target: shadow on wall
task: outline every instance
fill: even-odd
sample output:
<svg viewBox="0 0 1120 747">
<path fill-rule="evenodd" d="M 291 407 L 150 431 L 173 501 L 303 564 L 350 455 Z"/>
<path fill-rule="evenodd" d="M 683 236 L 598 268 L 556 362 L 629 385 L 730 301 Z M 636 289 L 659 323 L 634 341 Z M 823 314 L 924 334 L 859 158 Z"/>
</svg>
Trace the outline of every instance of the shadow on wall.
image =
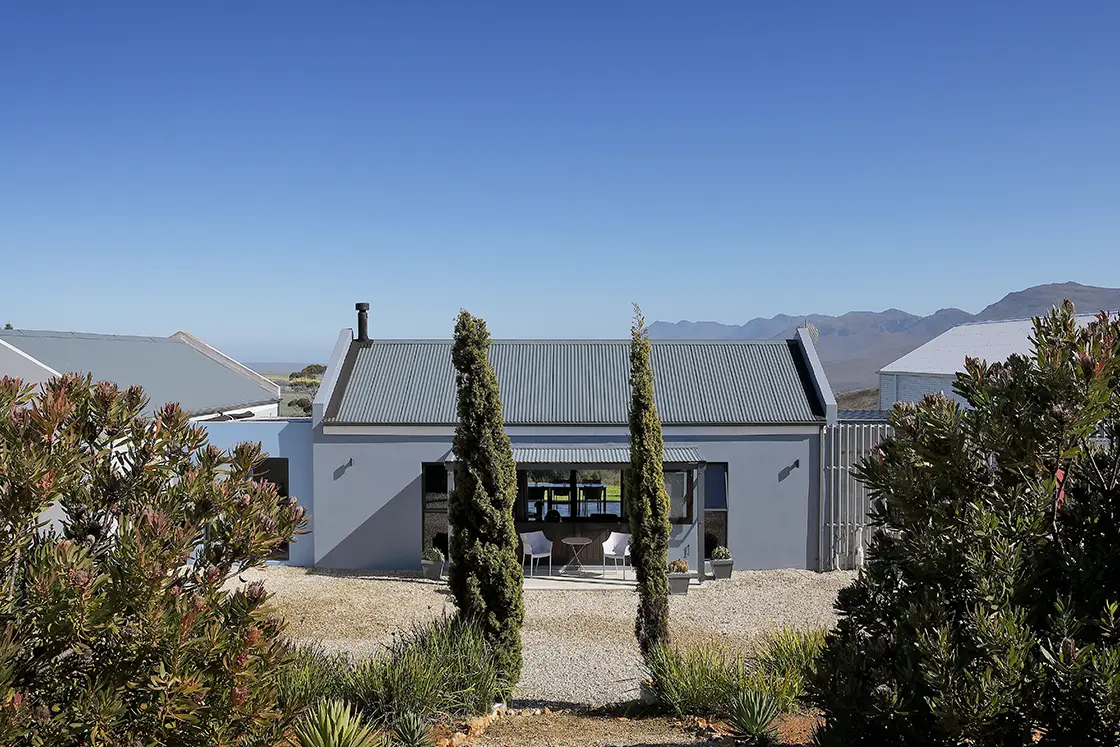
<svg viewBox="0 0 1120 747">
<path fill-rule="evenodd" d="M 333 479 L 336 481 L 343 477 L 348 469 L 354 465 L 354 460 L 352 456 L 349 460 L 338 467 L 333 472 Z"/>
<path fill-rule="evenodd" d="M 384 570 L 419 570 L 422 538 L 421 479 L 419 475 L 322 556 L 316 565 L 327 568 L 355 570 L 371 569 Z M 362 511 L 371 505 L 367 498 L 359 493 L 337 506 L 337 510 Z M 336 480 L 343 475 L 352 461 L 335 470 Z M 361 517 L 353 516 L 355 525 Z"/>
<path fill-rule="evenodd" d="M 782 482 L 789 477 L 793 470 L 800 467 L 800 459 L 796 460 L 790 465 L 782 469 L 778 474 L 778 482 Z"/>
</svg>

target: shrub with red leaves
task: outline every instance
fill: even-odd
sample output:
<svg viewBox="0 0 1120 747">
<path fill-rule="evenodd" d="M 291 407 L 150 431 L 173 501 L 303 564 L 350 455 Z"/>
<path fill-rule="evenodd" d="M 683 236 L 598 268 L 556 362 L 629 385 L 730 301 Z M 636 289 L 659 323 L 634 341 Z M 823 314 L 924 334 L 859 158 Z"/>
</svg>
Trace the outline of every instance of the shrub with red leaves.
<svg viewBox="0 0 1120 747">
<path fill-rule="evenodd" d="M 858 470 L 877 502 L 872 519 L 877 529 L 861 576 L 838 596 L 839 626 L 831 634 L 814 676 L 814 701 L 827 720 L 817 739 L 824 747 L 891 744 L 902 747 L 956 745 L 1120 745 L 1120 318 L 1102 314 L 1086 325 L 1068 303 L 1034 322 L 1033 353 L 990 364 L 969 358 L 954 387 L 968 408 L 938 394 L 893 410 L 894 434 Z"/>
<path fill-rule="evenodd" d="M 291 541 L 306 523 L 301 506 L 279 497 L 275 485 L 252 478 L 263 457 L 259 444 L 241 444 L 228 453 L 207 444 L 206 434 L 174 403 L 148 416 L 143 392 L 70 375 L 46 382 L 38 390 L 7 378 L 0 380 L 0 743 L 60 745 L 274 745 L 293 715 L 276 703 L 275 673 L 286 661 L 287 651 L 279 636 L 284 624 L 271 610 L 263 587 L 240 588 L 228 582 L 244 569 L 262 565 L 280 543 Z M 43 513 L 53 505 L 61 516 L 60 531 L 44 527 Z"/>
</svg>

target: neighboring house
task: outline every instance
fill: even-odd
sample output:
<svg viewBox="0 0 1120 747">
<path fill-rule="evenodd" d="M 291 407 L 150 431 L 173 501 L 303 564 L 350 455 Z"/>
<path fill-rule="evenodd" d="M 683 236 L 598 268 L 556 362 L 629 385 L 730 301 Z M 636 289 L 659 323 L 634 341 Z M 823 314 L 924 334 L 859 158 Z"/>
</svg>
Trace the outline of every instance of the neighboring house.
<svg viewBox="0 0 1120 747">
<path fill-rule="evenodd" d="M 818 568 L 821 430 L 836 419 L 836 403 L 810 337 L 801 330 L 792 340 L 692 342 L 652 342 L 656 400 L 665 438 L 667 484 L 674 523 L 671 556 L 687 558 L 695 571 L 713 543 L 727 543 L 740 569 Z M 366 311 L 359 309 L 358 335 L 342 330 L 314 404 L 310 435 L 313 506 L 315 532 L 303 540 L 313 547 L 314 565 L 333 568 L 416 569 L 425 543 L 446 541 L 446 497 L 453 484 L 452 441 L 456 423 L 456 393 L 450 341 L 372 340 L 366 334 Z M 564 560 L 563 536 L 592 538 L 581 560 L 594 564 L 601 562 L 600 543 L 610 531 L 628 532 L 624 470 L 628 463 L 629 340 L 495 340 L 489 353 L 500 383 L 504 416 L 518 466 L 517 531 L 543 530 L 553 538 L 558 561 Z M 230 423 L 210 431 L 256 433 L 258 425 Z"/>
<path fill-rule="evenodd" d="M 952 391 L 956 373 L 964 370 L 965 357 L 979 358 L 991 363 L 1004 361 L 1013 354 L 1031 355 L 1032 351 L 1031 336 L 1033 332 L 1033 320 L 1028 318 L 997 321 L 966 323 L 954 327 L 879 370 L 880 394 L 880 409 L 887 410 L 897 402 L 917 402 L 927 393 L 942 392 L 959 402 L 963 400 Z M 1087 314 L 1077 316 L 1079 324 L 1087 324 L 1095 315 Z"/>
<path fill-rule="evenodd" d="M 20 377 L 27 382 L 40 382 L 63 373 L 74 372 L 91 374 L 95 381 L 110 381 L 123 388 L 133 385 L 141 385 L 150 401 L 149 412 L 168 402 L 178 402 L 193 420 L 207 420 L 258 417 L 275 417 L 279 413 L 280 391 L 277 385 L 184 331 L 168 337 L 129 336 L 30 330 L 2 330 L 0 334 L 0 376 Z"/>
</svg>

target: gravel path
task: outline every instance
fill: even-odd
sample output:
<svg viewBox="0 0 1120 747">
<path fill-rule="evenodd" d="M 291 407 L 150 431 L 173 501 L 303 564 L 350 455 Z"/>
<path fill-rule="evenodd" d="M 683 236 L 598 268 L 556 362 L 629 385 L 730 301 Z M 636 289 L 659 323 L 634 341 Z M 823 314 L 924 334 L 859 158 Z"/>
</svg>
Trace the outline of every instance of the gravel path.
<svg viewBox="0 0 1120 747">
<path fill-rule="evenodd" d="M 634 698 L 643 671 L 633 634 L 636 594 L 631 588 L 577 590 L 529 590 L 525 592 L 526 621 L 523 633 L 524 666 L 516 698 L 529 703 L 599 705 Z M 445 584 L 428 581 L 410 573 L 347 573 L 278 566 L 243 574 L 246 582 L 262 577 L 275 596 L 273 602 L 289 623 L 287 634 L 298 640 L 320 640 L 327 646 L 360 656 L 375 652 L 389 642 L 394 632 L 454 610 Z M 760 634 L 785 626 L 803 628 L 832 625 L 835 619 L 832 607 L 838 590 L 853 581 L 853 572 L 818 573 L 798 570 L 736 572 L 731 580 L 693 586 L 687 595 L 671 597 L 671 627 L 675 642 L 714 641 L 734 650 L 749 647 Z"/>
</svg>

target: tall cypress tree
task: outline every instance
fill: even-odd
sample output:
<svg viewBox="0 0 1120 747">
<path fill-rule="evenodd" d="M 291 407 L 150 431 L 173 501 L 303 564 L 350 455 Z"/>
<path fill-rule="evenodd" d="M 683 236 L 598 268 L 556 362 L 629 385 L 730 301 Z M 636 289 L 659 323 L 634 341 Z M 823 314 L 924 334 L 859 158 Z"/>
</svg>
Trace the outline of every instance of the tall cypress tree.
<svg viewBox="0 0 1120 747">
<path fill-rule="evenodd" d="M 519 681 L 522 662 L 520 632 L 524 617 L 523 578 L 513 514 L 516 491 L 516 468 L 509 439 L 505 433 L 498 381 L 486 355 L 491 341 L 485 322 L 462 309 L 457 320 L 452 355 L 458 394 L 458 423 L 452 445 L 456 459 L 454 488 L 449 498 L 450 554 L 449 585 L 460 614 L 481 622 L 497 653 L 509 689 Z"/>
<path fill-rule="evenodd" d="M 650 356 L 651 349 L 646 326 L 639 307 L 635 303 L 630 358 L 631 402 L 629 420 L 631 461 L 627 481 L 627 502 L 632 536 L 630 545 L 632 562 L 636 572 L 639 595 L 635 632 L 642 653 L 647 656 L 655 647 L 669 642 L 669 594 L 667 570 L 668 552 L 671 530 L 669 498 L 665 487 L 663 471 L 663 437 L 654 399 L 654 382 Z"/>
</svg>

